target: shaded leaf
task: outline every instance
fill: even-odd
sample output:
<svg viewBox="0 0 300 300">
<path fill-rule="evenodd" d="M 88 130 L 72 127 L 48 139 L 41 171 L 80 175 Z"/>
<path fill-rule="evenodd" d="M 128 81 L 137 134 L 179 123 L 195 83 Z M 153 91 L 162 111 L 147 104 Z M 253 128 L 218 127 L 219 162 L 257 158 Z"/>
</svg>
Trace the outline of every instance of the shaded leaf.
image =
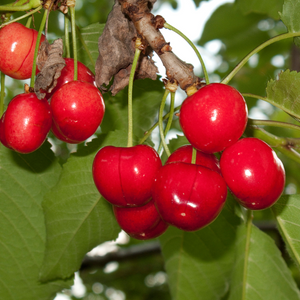
<svg viewBox="0 0 300 300">
<path fill-rule="evenodd" d="M 137 137 L 141 138 L 144 134 L 153 124 L 158 115 L 159 107 L 164 92 L 163 89 L 163 84 L 158 80 L 154 81 L 149 79 L 135 81 L 133 91 L 133 132 Z M 113 130 L 127 130 L 128 116 L 128 88 L 123 89 L 125 90 L 120 91 L 117 95 L 113 97 L 109 94 L 104 94 L 105 104 L 106 105 L 104 118 L 101 124 L 102 132 L 107 132 Z"/>
<path fill-rule="evenodd" d="M 165 266 L 168 276 L 171 294 L 174 300 L 182 300 L 199 299 L 199 295 L 206 295 L 203 299 L 207 300 L 214 299 L 220 299 L 228 291 L 232 266 L 234 259 L 234 247 L 236 236 L 236 229 L 240 222 L 240 219 L 234 213 L 235 202 L 229 193 L 226 205 L 221 213 L 215 221 L 208 226 L 198 231 L 192 232 L 187 232 L 171 227 L 160 238 L 163 256 L 165 260 Z"/>
<path fill-rule="evenodd" d="M 205 25 L 201 38 L 197 43 L 202 46 L 208 42 L 217 39 L 222 41 L 226 45 L 226 49 L 223 56 L 226 56 L 230 59 L 234 58 L 241 59 L 250 51 L 265 41 L 269 39 L 269 36 L 267 32 L 260 31 L 257 25 L 260 20 L 264 19 L 264 15 L 255 14 L 243 15 L 235 4 L 228 3 L 230 4 L 225 4 L 217 8 Z"/>
<path fill-rule="evenodd" d="M 295 118 L 300 119 L 300 74 L 295 71 L 286 70 L 286 71 L 279 73 L 278 79 L 269 81 L 266 89 L 267 95 L 267 101 L 272 104 L 281 109 Z"/>
<path fill-rule="evenodd" d="M 103 31 L 105 24 L 94 23 L 87 26 L 83 28 L 77 29 L 77 36 L 76 40 L 77 44 L 77 48 L 78 60 L 87 66 L 91 70 L 95 73 L 95 65 L 97 58 L 99 54 L 98 47 L 98 40 Z M 71 41 L 71 35 L 70 38 Z M 71 45 L 72 47 L 72 42 Z"/>
<path fill-rule="evenodd" d="M 251 300 L 255 299 L 268 300 L 300 299 L 299 291 L 292 277 L 291 272 L 284 261 L 279 250 L 272 239 L 267 235 L 250 223 L 248 226 L 242 224 L 239 228 L 237 234 L 238 238 L 236 246 L 236 255 L 235 264 L 232 270 L 232 279 L 229 300 Z"/>
<path fill-rule="evenodd" d="M 99 148 L 107 145 L 122 146 L 126 146 L 127 140 L 127 135 L 122 131 L 117 131 L 101 136 L 82 148 L 75 154 L 73 154 L 64 166 L 59 182 L 45 197 L 43 204 L 45 214 L 47 235 L 46 252 L 41 273 L 41 277 L 43 281 L 51 280 L 57 278 L 65 278 L 69 276 L 79 269 L 84 255 L 93 248 L 103 242 L 116 239 L 120 230 L 113 214 L 112 207 L 106 200 L 102 198 L 95 186 L 92 175 L 92 165 L 94 157 Z"/>
<path fill-rule="evenodd" d="M 260 1 L 262 0 L 238 0 L 236 1 L 237 5 L 244 15 L 245 14 L 254 13 L 265 14 L 276 20 L 280 19 L 279 12 L 281 12 L 284 1 L 285 0 Z"/>
<path fill-rule="evenodd" d="M 294 260 L 299 269 L 300 267 L 300 229 L 299 231 L 300 223 L 300 195 L 287 195 L 281 197 L 271 208 L 276 218 L 277 224 L 282 237 L 284 240 L 290 255 Z"/>
<path fill-rule="evenodd" d="M 44 145 L 33 153 L 24 155 L 11 151 L 0 144 L 0 212 L 1 216 L 0 221 L 0 291 L 1 299 L 10 300 L 22 299 L 23 300 L 47 300 L 53 299 L 56 293 L 64 288 L 68 287 L 72 284 L 72 280 L 64 281 L 54 281 L 50 283 L 42 284 L 39 281 L 39 270 L 42 264 L 45 247 L 45 231 L 44 216 L 41 204 L 45 193 L 56 184 L 60 174 L 61 168 L 50 149 L 50 143 L 44 143 Z"/>
</svg>

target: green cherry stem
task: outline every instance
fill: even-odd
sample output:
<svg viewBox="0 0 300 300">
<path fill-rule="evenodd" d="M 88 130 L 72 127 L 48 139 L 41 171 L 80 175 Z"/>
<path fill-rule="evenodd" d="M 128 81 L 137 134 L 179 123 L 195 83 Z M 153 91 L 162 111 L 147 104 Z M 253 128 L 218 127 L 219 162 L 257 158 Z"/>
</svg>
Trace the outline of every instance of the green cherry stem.
<svg viewBox="0 0 300 300">
<path fill-rule="evenodd" d="M 77 55 L 77 48 L 76 35 L 76 31 L 75 14 L 75 4 L 71 6 L 70 5 L 71 22 L 72 36 L 73 50 L 74 68 L 74 80 L 75 82 L 78 78 L 77 61 L 78 60 Z"/>
<path fill-rule="evenodd" d="M 276 42 L 286 39 L 295 37 L 300 36 L 300 32 L 295 32 L 297 33 L 287 33 L 276 36 L 270 39 L 263 43 L 253 50 L 246 56 L 242 59 L 236 67 L 220 82 L 227 85 L 231 79 L 236 75 L 243 66 L 247 63 L 251 56 L 257 53 L 266 47 Z"/>
<path fill-rule="evenodd" d="M 160 136 L 161 138 L 161 142 L 166 153 L 168 157 L 172 154 L 171 153 L 166 143 L 164 134 L 163 123 L 163 112 L 165 105 L 167 97 L 170 92 L 168 89 L 166 89 L 164 94 L 163 97 L 160 107 L 158 120 Z"/>
<path fill-rule="evenodd" d="M 64 16 L 64 25 L 65 41 L 66 57 L 66 58 L 70 58 L 71 56 L 70 51 L 70 47 L 69 30 L 69 20 L 65 14 Z"/>
<path fill-rule="evenodd" d="M 295 150 L 294 147 L 298 146 L 300 142 L 300 140 L 298 139 L 292 139 L 279 137 L 272 134 L 268 132 L 263 129 L 256 126 L 247 126 L 246 133 L 246 135 L 252 136 L 260 139 L 264 141 L 268 144 L 296 162 L 300 164 L 300 153 Z"/>
<path fill-rule="evenodd" d="M 143 144 L 150 136 L 155 128 L 158 126 L 158 122 L 157 122 L 147 131 L 146 131 L 142 139 L 140 139 L 139 144 Z M 170 112 L 169 112 L 163 116 L 162 120 L 166 120 L 170 116 Z M 178 106 L 174 108 L 174 112 L 179 110 L 181 107 L 181 105 Z"/>
<path fill-rule="evenodd" d="M 4 105 L 5 89 L 5 74 L 1 72 L 0 71 L 1 75 L 1 86 L 0 103 L 0 118 L 3 114 L 4 110 Z"/>
<path fill-rule="evenodd" d="M 249 118 L 248 119 L 248 125 L 266 126 L 277 127 L 292 129 L 300 131 L 300 126 L 298 125 L 293 124 L 285 122 L 276 121 L 270 120 L 256 120 Z"/>
<path fill-rule="evenodd" d="M 133 61 L 130 74 L 128 88 L 128 136 L 127 147 L 132 147 L 133 145 L 133 105 L 132 101 L 133 97 L 133 85 L 135 73 L 138 61 L 141 51 L 139 47 L 141 44 L 141 39 L 137 38 L 135 44 L 135 52 Z"/>
<path fill-rule="evenodd" d="M 196 164 L 196 160 L 197 152 L 196 148 L 193 147 L 192 153 L 192 157 L 191 164 Z"/>
<path fill-rule="evenodd" d="M 41 39 L 42 33 L 42 32 L 44 29 L 47 17 L 48 11 L 46 10 L 45 9 L 44 13 L 39 29 L 36 42 L 34 56 L 33 64 L 32 69 L 31 79 L 30 83 L 30 87 L 34 87 L 35 78 L 36 72 L 36 64 L 39 47 Z"/>
<path fill-rule="evenodd" d="M 206 83 L 207 84 L 209 84 L 209 79 L 205 64 L 203 60 L 201 55 L 196 47 L 191 40 L 180 31 L 171 25 L 167 23 L 164 23 L 164 26 L 165 28 L 173 31 L 179 35 L 188 42 L 188 43 L 192 48 L 196 54 L 201 64 L 203 71 Z"/>
<path fill-rule="evenodd" d="M 1 25 L 0 24 L 0 28 L 1 28 L 11 23 L 17 22 L 23 19 L 28 17 L 42 9 L 42 5 L 39 6 L 35 9 L 17 18 L 14 18 L 14 19 L 7 22 Z"/>
<path fill-rule="evenodd" d="M 13 12 L 22 11 L 26 11 L 37 8 L 37 7 L 41 6 L 41 1 L 39 0 L 29 0 L 31 1 L 25 0 L 19 0 L 19 1 L 4 5 L 0 5 L 0 11 L 6 11 Z"/>
<path fill-rule="evenodd" d="M 32 20 L 32 16 L 30 16 L 27 20 L 26 25 L 24 25 L 28 28 L 30 28 Z"/>
<path fill-rule="evenodd" d="M 175 92 L 171 92 L 171 99 L 169 115 L 168 121 L 165 128 L 164 133 L 164 137 L 166 136 L 171 127 L 173 119 L 174 111 L 175 96 Z M 163 145 L 161 140 L 161 142 L 157 152 L 160 153 L 162 149 Z"/>
<path fill-rule="evenodd" d="M 298 116 L 291 110 L 289 111 L 288 109 L 281 107 L 283 106 L 279 104 L 274 101 L 269 99 L 266 97 L 264 97 L 257 95 L 249 93 L 243 93 L 241 94 L 245 97 L 249 97 L 265 101 L 280 109 L 284 111 L 290 115 L 295 117 L 297 118 Z"/>
</svg>

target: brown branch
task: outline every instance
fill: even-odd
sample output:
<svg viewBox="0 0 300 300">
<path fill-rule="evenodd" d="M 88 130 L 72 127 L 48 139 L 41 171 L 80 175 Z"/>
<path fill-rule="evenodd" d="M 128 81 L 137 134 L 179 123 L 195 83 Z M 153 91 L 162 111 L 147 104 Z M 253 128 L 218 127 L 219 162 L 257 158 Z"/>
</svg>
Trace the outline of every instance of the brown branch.
<svg viewBox="0 0 300 300">
<path fill-rule="evenodd" d="M 93 268 L 97 268 L 104 267 L 108 263 L 114 261 L 118 262 L 133 259 L 150 255 L 157 254 L 161 253 L 160 243 L 155 241 L 153 242 L 149 242 L 145 244 L 140 244 L 136 245 L 126 248 L 120 248 L 118 251 L 109 253 L 103 256 L 86 256 L 83 261 L 80 270 L 81 271 Z"/>
<path fill-rule="evenodd" d="M 149 4 L 149 0 L 118 0 L 122 7 L 122 11 L 133 23 L 139 35 L 148 42 L 149 46 L 157 53 L 166 69 L 166 75 L 170 80 L 175 79 L 183 90 L 185 90 L 190 86 L 196 84 L 196 85 L 200 84 L 201 79 L 194 74 L 192 65 L 184 62 L 177 57 L 173 52 L 169 44 L 165 40 L 159 29 L 164 25 L 164 19 L 160 16 L 153 17 L 155 16 L 150 12 L 149 6 L 152 7 L 153 1 Z"/>
</svg>

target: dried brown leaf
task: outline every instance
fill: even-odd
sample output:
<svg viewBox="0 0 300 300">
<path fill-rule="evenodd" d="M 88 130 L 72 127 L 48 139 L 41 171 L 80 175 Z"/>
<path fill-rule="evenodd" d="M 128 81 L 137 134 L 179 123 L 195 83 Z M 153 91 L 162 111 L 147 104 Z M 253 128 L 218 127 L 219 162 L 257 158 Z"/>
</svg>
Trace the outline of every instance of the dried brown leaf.
<svg viewBox="0 0 300 300">
<path fill-rule="evenodd" d="M 34 91 L 39 99 L 43 99 L 47 92 L 51 92 L 54 87 L 56 86 L 57 82 L 62 70 L 66 64 L 64 58 L 62 57 L 63 51 L 63 43 L 62 39 L 57 39 L 51 44 L 46 40 L 41 44 L 37 59 L 37 64 L 38 68 L 41 72 L 37 75 L 34 87 Z"/>
<path fill-rule="evenodd" d="M 114 76 L 113 84 L 110 89 L 114 95 L 126 86 L 128 85 L 131 66 L 134 56 L 135 48 L 133 40 L 137 35 L 137 33 L 134 25 L 122 12 L 120 4 L 116 0 L 113 9 L 109 15 L 106 25 L 103 32 L 98 41 L 99 55 L 96 64 L 95 73 L 96 71 L 96 80 L 98 87 L 103 91 L 107 91 L 106 87 Z M 146 55 L 141 55 L 139 67 L 137 70 L 135 78 L 147 78 L 156 79 L 157 68 L 151 58 L 151 52 Z"/>
</svg>

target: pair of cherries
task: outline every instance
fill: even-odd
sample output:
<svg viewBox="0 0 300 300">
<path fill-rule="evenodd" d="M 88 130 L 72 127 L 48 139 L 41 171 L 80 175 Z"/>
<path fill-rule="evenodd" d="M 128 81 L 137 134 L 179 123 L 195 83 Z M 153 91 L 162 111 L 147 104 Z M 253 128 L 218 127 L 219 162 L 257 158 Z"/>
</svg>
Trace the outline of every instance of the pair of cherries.
<svg viewBox="0 0 300 300">
<path fill-rule="evenodd" d="M 34 93 L 25 93 L 18 95 L 11 100 L 6 111 L 1 118 L 0 123 L 0 140 L 3 145 L 20 153 L 29 153 L 35 151 L 42 145 L 51 129 L 54 135 L 61 140 L 70 143 L 80 143 L 94 134 L 102 121 L 105 109 L 103 98 L 99 90 L 94 86 L 94 74 L 85 66 L 78 61 L 78 80 L 73 82 L 74 72 L 74 59 L 65 59 L 66 65 L 62 71 L 56 87 L 51 93 L 47 93 L 45 99 L 39 100 Z M 50 104 L 47 99 L 51 99 Z"/>
</svg>

